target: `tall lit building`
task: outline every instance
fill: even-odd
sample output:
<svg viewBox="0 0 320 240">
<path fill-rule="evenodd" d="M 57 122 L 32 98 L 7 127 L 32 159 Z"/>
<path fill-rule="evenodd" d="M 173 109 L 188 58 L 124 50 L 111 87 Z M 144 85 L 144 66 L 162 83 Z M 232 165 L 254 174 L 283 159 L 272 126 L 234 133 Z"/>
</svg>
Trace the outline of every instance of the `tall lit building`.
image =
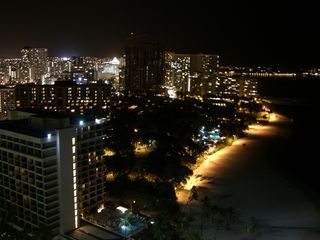
<svg viewBox="0 0 320 240">
<path fill-rule="evenodd" d="M 12 68 L 14 67 L 9 66 L 9 79 L 8 84 L 12 84 L 13 85 L 18 83 L 18 79 L 20 79 L 19 74 L 19 72 L 17 68 Z"/>
<path fill-rule="evenodd" d="M 192 75 L 196 74 L 208 75 L 212 74 L 218 70 L 219 66 L 219 55 L 209 54 L 191 54 L 190 57 L 190 70 Z"/>
<path fill-rule="evenodd" d="M 216 86 L 216 95 L 222 95 L 237 96 L 250 98 L 254 98 L 259 96 L 258 91 L 258 83 L 257 79 L 253 78 L 240 77 L 233 77 L 220 75 L 217 77 Z"/>
<path fill-rule="evenodd" d="M 239 96 L 243 97 L 252 98 L 258 97 L 258 80 L 254 78 L 240 78 L 239 81 L 240 87 Z"/>
<path fill-rule="evenodd" d="M 44 76 L 48 71 L 47 64 L 48 50 L 45 48 L 38 48 L 24 47 L 21 51 L 21 83 L 41 82 L 41 81 Z"/>
<path fill-rule="evenodd" d="M 111 84 L 116 88 L 114 89 L 120 89 L 121 85 L 120 80 L 120 73 L 124 66 L 124 60 L 122 57 L 118 59 L 119 58 L 116 57 L 108 59 L 99 64 L 99 70 L 97 74 L 97 79 L 102 80 Z"/>
<path fill-rule="evenodd" d="M 0 84 L 5 85 L 7 84 L 12 85 L 16 84 L 20 79 L 20 70 L 21 60 L 19 59 L 0 59 Z"/>
<path fill-rule="evenodd" d="M 190 55 L 186 54 L 178 54 L 171 52 L 166 52 L 165 55 L 165 84 L 166 86 L 175 87 L 177 92 L 178 91 L 182 92 L 186 92 L 190 91 L 191 78 L 190 65 Z"/>
<path fill-rule="evenodd" d="M 94 81 L 97 77 L 94 60 L 88 57 L 83 57 L 73 56 L 71 59 L 71 80 L 76 82 L 78 84 L 86 84 Z"/>
<path fill-rule="evenodd" d="M 0 60 L 0 84 L 3 85 L 7 83 L 7 79 L 5 78 L 6 76 L 6 67 L 5 63 L 1 58 Z"/>
<path fill-rule="evenodd" d="M 15 99 L 14 88 L 5 87 L 1 87 L 0 85 L 0 120 L 2 120 L 6 118 L 8 111 L 16 109 L 15 108 Z"/>
<path fill-rule="evenodd" d="M 235 96 L 239 96 L 240 92 L 240 84 L 238 79 L 233 77 L 230 77 L 220 76 L 217 78 L 216 89 L 217 89 L 216 92 L 217 95 L 226 95 Z"/>
<path fill-rule="evenodd" d="M 27 231 L 35 231 L 44 224 L 54 236 L 67 233 L 79 227 L 80 220 L 88 212 L 96 211 L 105 201 L 104 178 L 104 171 L 102 163 L 102 159 L 105 135 L 105 119 L 90 119 L 58 114 L 51 115 L 14 112 L 10 116 L 11 121 L 0 121 L 0 211 L 4 213 L 10 211 L 12 225 Z"/>
<path fill-rule="evenodd" d="M 177 89 L 175 90 L 185 93 L 200 95 L 203 95 L 207 93 L 214 93 L 215 89 L 215 85 L 219 64 L 219 55 L 199 54 L 179 54 L 171 52 L 167 52 L 165 60 L 165 81 L 167 86 L 173 86 Z"/>
<path fill-rule="evenodd" d="M 49 57 L 48 60 L 48 71 L 50 74 L 50 76 L 53 76 L 58 78 L 62 76 L 64 72 L 65 73 L 67 72 L 70 73 L 71 71 L 71 59 L 69 58 L 63 57 L 65 58 L 55 57 Z"/>
<path fill-rule="evenodd" d="M 125 67 L 125 82 L 124 87 L 128 90 L 145 90 L 150 89 L 154 87 L 163 85 L 164 81 L 164 52 L 160 44 L 148 42 L 144 42 L 134 39 L 130 39 L 128 44 L 125 49 L 126 60 Z"/>
<path fill-rule="evenodd" d="M 15 92 L 16 108 L 28 108 L 48 110 L 50 111 L 67 112 L 84 114 L 88 114 L 105 112 L 108 110 L 111 93 L 111 86 L 106 84 L 96 84 L 78 85 L 72 81 L 56 81 L 54 85 L 39 85 L 31 84 L 17 85 L 15 88 Z"/>
<path fill-rule="evenodd" d="M 202 96 L 206 94 L 217 94 L 217 87 L 218 75 L 213 73 L 212 74 L 204 75 L 202 75 L 197 73 L 193 75 L 192 75 L 191 79 L 190 88 L 190 93 L 196 95 L 200 95 Z"/>
</svg>

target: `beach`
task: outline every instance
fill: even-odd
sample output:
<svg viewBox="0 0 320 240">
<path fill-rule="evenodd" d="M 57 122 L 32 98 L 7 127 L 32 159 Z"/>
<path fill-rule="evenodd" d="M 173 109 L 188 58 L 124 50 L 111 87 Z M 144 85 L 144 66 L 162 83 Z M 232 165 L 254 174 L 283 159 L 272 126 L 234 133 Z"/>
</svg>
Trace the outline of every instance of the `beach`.
<svg viewBox="0 0 320 240">
<path fill-rule="evenodd" d="M 186 190 L 180 192 L 177 196 L 180 204 L 186 204 L 192 186 L 196 187 L 200 199 L 205 196 L 209 197 L 211 205 L 234 208 L 240 215 L 240 224 L 235 225 L 230 231 L 224 231 L 219 234 L 217 239 L 231 239 L 292 240 L 320 240 L 320 212 L 312 197 L 291 181 L 275 168 L 275 162 L 280 162 L 286 153 L 282 152 L 282 148 L 287 142 L 290 137 L 290 119 L 278 114 L 273 114 L 270 122 L 266 125 L 251 125 L 247 137 L 239 139 L 229 146 L 207 157 L 201 166 L 195 170 L 193 175 L 186 186 Z M 199 200 L 192 200 L 185 209 L 196 219 L 191 223 L 191 228 L 200 231 L 200 217 L 203 206 Z M 243 226 L 251 217 L 255 217 L 261 226 L 256 232 L 249 235 L 242 232 Z M 213 239 L 214 231 L 212 225 L 208 224 L 203 231 L 203 239 Z M 300 163 L 303 164 L 303 158 Z"/>
</svg>

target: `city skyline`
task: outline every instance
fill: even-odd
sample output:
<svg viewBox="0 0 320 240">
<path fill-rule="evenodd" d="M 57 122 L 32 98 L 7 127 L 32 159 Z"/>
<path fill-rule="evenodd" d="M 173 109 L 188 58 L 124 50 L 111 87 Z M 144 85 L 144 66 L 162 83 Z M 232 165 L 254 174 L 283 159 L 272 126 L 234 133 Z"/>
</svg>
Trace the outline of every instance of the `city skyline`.
<svg viewBox="0 0 320 240">
<path fill-rule="evenodd" d="M 285 1 L 190 1 L 174 0 L 65 1 L 39 2 L 30 0 L 18 3 L 5 1 L 1 6 L 0 25 L 0 238 L 8 240 L 99 240 L 103 239 L 142 240 L 266 239 L 320 240 L 320 189 L 316 156 L 318 147 L 314 137 L 320 135 L 316 115 L 320 78 L 320 39 L 317 35 L 317 8 L 307 1 L 292 3 Z"/>
<path fill-rule="evenodd" d="M 24 46 L 44 47 L 49 49 L 48 56 L 95 56 L 99 57 L 111 55 L 123 55 L 127 37 L 132 32 L 138 36 L 146 36 L 164 45 L 166 49 L 181 53 L 188 52 L 194 53 L 217 54 L 221 56 L 221 65 L 262 65 L 292 70 L 305 67 L 309 68 L 319 66 L 318 53 L 319 55 L 318 37 L 311 35 L 316 28 L 315 9 L 308 1 L 300 4 L 275 3 L 271 1 L 266 4 L 247 1 L 240 3 L 233 1 L 212 4 L 201 1 L 197 5 L 180 1 L 171 2 L 165 1 L 149 3 L 145 1 L 105 3 L 95 1 L 89 6 L 78 4 L 74 2 L 63 3 L 59 2 L 49 6 L 39 4 L 34 2 L 22 3 L 15 7 L 14 15 L 11 11 L 5 11 L 0 17 L 0 25 L 3 34 L 0 40 L 0 57 L 17 57 Z"/>
</svg>

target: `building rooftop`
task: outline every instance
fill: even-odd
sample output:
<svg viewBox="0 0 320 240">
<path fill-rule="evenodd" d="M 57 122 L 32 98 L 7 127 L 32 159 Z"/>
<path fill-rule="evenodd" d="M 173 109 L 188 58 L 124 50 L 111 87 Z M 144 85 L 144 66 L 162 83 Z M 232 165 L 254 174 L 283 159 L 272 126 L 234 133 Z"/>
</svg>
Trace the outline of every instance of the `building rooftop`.
<svg viewBox="0 0 320 240">
<path fill-rule="evenodd" d="M 42 138 L 47 137 L 48 133 L 60 129 L 68 128 L 74 126 L 78 126 L 85 125 L 86 122 L 91 122 L 96 120 L 94 117 L 77 115 L 77 114 L 66 113 L 56 112 L 48 112 L 32 110 L 24 111 L 20 110 L 10 112 L 9 116 L 9 120 L 0 121 L 0 129 L 2 129 L 26 135 L 31 136 L 38 138 Z"/>
<path fill-rule="evenodd" d="M 18 108 L 16 112 L 17 112 L 21 115 L 27 114 L 37 118 L 45 118 L 58 119 L 62 119 L 69 118 L 70 120 L 70 124 L 72 125 L 76 124 L 81 120 L 86 121 L 84 122 L 94 121 L 96 117 L 87 115 L 86 116 L 74 113 L 47 111 L 39 109 L 33 109 L 25 108 L 27 109 L 22 108 Z"/>
<path fill-rule="evenodd" d="M 37 129 L 30 128 L 29 119 L 23 119 L 19 120 L 8 120 L 0 121 L 0 131 L 1 129 L 30 136 L 38 138 L 43 138 L 47 136 L 48 132 L 49 131 L 45 131 Z"/>
</svg>

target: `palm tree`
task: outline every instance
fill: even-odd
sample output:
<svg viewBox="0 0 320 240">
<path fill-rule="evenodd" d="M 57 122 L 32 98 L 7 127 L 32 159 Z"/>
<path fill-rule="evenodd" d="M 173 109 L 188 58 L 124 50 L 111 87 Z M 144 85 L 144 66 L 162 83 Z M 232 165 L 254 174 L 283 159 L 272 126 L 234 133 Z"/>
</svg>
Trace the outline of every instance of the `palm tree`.
<svg viewBox="0 0 320 240">
<path fill-rule="evenodd" d="M 231 207 L 226 208 L 213 205 L 211 208 L 211 219 L 215 229 L 215 233 L 214 238 L 216 240 L 217 238 L 218 232 L 223 231 L 230 230 L 231 225 L 239 222 L 239 216 L 237 212 Z"/>
<path fill-rule="evenodd" d="M 134 216 L 132 212 L 127 211 L 123 216 L 120 221 L 119 226 L 120 228 L 124 228 L 125 235 L 125 239 L 129 233 L 129 231 L 130 227 L 131 227 L 135 224 L 137 223 L 137 219 Z"/>
<path fill-rule="evenodd" d="M 189 197 L 187 202 L 185 206 L 184 207 L 183 212 L 185 211 L 186 207 L 187 206 L 194 200 L 198 200 L 198 196 L 197 189 L 195 186 L 193 186 L 190 191 Z M 189 207 L 189 215 L 191 211 L 191 207 Z"/>
</svg>

